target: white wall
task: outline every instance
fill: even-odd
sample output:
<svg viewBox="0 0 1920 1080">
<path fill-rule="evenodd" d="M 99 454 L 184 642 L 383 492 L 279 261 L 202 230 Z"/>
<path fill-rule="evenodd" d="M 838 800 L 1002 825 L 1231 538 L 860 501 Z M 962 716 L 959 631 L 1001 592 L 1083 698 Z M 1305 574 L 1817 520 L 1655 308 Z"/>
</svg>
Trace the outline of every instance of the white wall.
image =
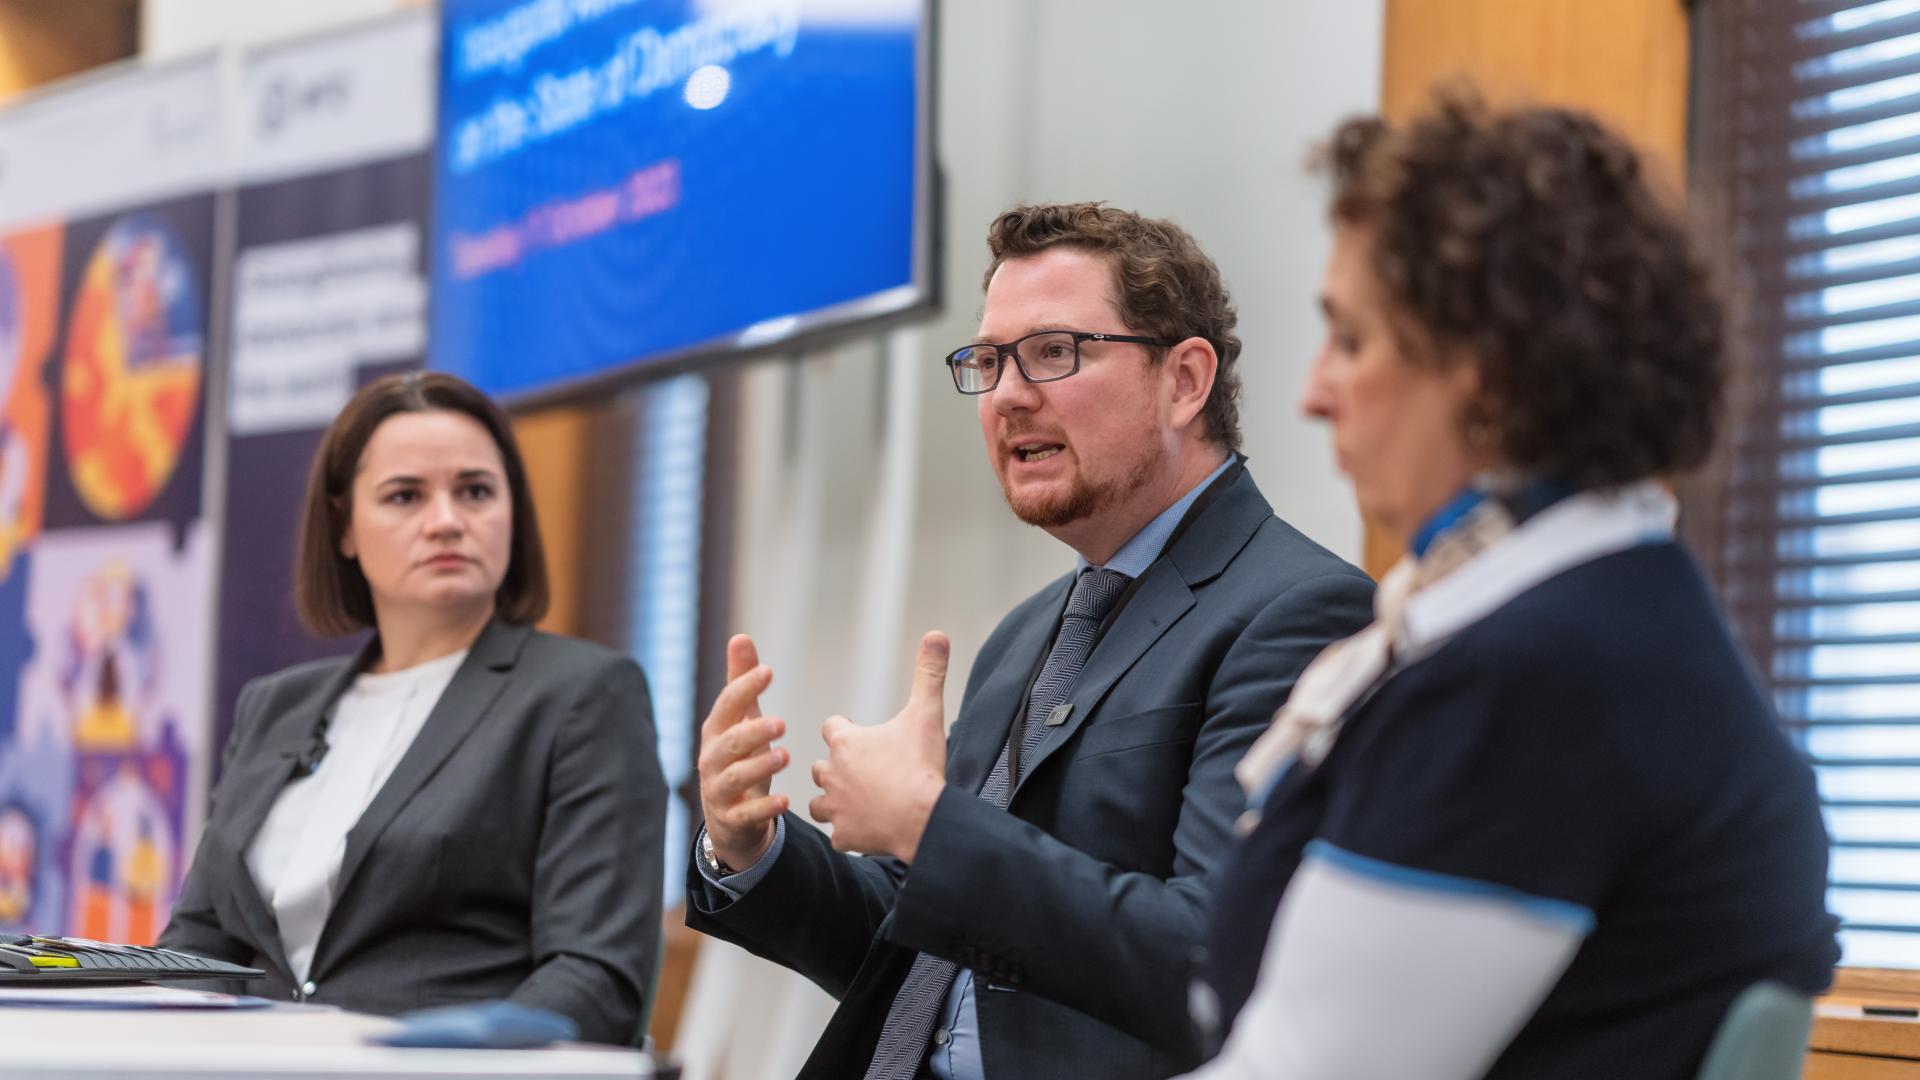
<svg viewBox="0 0 1920 1080">
<path fill-rule="evenodd" d="M 1358 558 L 1361 532 L 1346 487 L 1333 470 L 1324 432 L 1297 418 L 1297 391 L 1318 340 L 1317 279 L 1330 241 L 1323 223 L 1324 187 L 1303 168 L 1309 148 L 1342 116 L 1378 108 L 1383 0 L 951 0 L 940 5 L 938 142 L 947 180 L 944 312 L 922 325 L 747 373 L 739 437 L 743 470 L 736 530 L 735 629 L 753 632 L 777 675 L 765 706 L 788 719 L 795 764 L 778 783 L 801 812 L 814 793 L 805 766 L 820 753 L 818 723 L 833 712 L 878 722 L 899 706 L 919 633 L 944 628 L 956 642 L 947 700 L 951 721 L 972 656 L 1011 606 L 1074 563 L 1070 550 L 1010 516 L 986 462 L 972 402 L 955 393 L 938 357 L 976 332 L 987 223 L 1015 202 L 1094 198 L 1183 223 L 1220 265 L 1241 309 L 1244 443 L 1256 478 L 1281 515 L 1348 558 Z M 792 1075 L 833 1007 L 811 984 L 722 944 L 707 944 L 680 1034 L 689 1079 L 772 1080 Z"/>
<path fill-rule="evenodd" d="M 1298 390 L 1319 337 L 1317 282 L 1329 239 L 1323 226 L 1324 184 L 1302 168 L 1308 148 L 1346 114 L 1377 108 L 1382 20 L 1379 2 L 1267 2 L 1054 0 L 1041 6 L 1032 41 L 1071 42 L 1079 51 L 1075 64 L 1035 63 L 1042 108 L 1033 111 L 1031 168 L 1018 195 L 1039 200 L 1096 199 L 1179 221 L 1218 262 L 1239 304 L 1245 384 L 1244 425 L 1250 466 L 1280 515 L 1344 556 L 1358 557 L 1361 531 L 1345 485 L 1335 476 L 1325 433 L 1297 416 Z M 954 243 L 964 249 L 969 240 L 966 222 L 954 222 Z M 1125 20 L 1102 17 L 1116 9 L 1131 13 Z"/>
<path fill-rule="evenodd" d="M 399 8 L 419 5 L 408 0 L 144 0 L 141 18 L 141 52 L 147 59 L 165 59 L 216 47 L 276 39 L 373 17 Z"/>
</svg>

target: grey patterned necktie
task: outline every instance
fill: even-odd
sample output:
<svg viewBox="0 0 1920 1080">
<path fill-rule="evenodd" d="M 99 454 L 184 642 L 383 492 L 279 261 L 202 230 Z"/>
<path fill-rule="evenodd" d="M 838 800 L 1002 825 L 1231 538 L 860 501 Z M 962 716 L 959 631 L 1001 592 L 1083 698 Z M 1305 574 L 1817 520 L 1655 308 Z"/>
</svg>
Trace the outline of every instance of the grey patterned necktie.
<svg viewBox="0 0 1920 1080">
<path fill-rule="evenodd" d="M 1095 643 L 1101 623 L 1130 580 L 1126 575 L 1102 568 L 1084 571 L 1073 586 L 1059 630 L 1030 694 L 1016 755 L 1010 738 L 978 794 L 1001 809 L 1007 807 L 1013 788 L 1013 761 L 1028 763 L 1049 728 L 1048 719 L 1069 694 Z M 937 1018 L 959 970 L 955 963 L 921 952 L 915 959 L 892 1004 L 865 1080 L 912 1080 L 919 1072 Z"/>
</svg>

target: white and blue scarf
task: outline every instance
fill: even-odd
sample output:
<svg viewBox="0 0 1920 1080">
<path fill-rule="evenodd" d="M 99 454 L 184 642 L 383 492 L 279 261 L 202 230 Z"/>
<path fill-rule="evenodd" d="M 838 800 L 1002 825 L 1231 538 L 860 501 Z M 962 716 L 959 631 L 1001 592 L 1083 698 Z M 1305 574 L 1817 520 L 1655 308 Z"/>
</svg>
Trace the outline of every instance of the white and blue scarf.
<svg viewBox="0 0 1920 1080">
<path fill-rule="evenodd" d="M 1407 555 L 1382 578 L 1375 599 L 1375 621 L 1357 634 L 1327 646 L 1303 671 L 1285 705 L 1236 767 L 1236 776 L 1256 807 L 1295 760 L 1316 767 L 1330 751 L 1352 706 L 1394 671 L 1418 659 L 1533 586 L 1574 567 L 1628 548 L 1671 539 L 1678 504 L 1659 481 L 1643 480 L 1609 492 L 1568 493 L 1537 481 L 1521 484 L 1488 476 L 1440 511 L 1414 538 Z"/>
</svg>

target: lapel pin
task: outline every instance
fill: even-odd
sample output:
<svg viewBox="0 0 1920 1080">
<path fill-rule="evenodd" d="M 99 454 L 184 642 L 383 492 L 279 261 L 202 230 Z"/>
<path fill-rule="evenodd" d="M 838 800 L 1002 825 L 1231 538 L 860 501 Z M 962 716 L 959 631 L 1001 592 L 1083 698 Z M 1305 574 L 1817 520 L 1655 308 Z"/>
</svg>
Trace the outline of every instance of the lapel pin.
<svg viewBox="0 0 1920 1080">
<path fill-rule="evenodd" d="M 1054 706 L 1049 712 L 1045 721 L 1046 726 L 1055 727 L 1065 723 L 1073 709 L 1072 703 L 1062 703 Z"/>
</svg>

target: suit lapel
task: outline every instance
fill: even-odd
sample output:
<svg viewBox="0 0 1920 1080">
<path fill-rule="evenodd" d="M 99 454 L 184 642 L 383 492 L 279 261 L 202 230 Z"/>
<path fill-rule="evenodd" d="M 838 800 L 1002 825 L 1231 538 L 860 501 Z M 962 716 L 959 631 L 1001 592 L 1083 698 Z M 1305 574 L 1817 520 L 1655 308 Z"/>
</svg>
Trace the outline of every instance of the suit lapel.
<svg viewBox="0 0 1920 1080">
<path fill-rule="evenodd" d="M 976 660 L 989 666 L 978 689 L 962 708 L 963 722 L 955 723 L 952 732 L 947 773 L 950 782 L 971 794 L 978 793 L 1008 739 L 1014 716 L 1022 706 L 1028 683 L 1049 644 L 1072 580 L 1071 574 L 1043 590 L 1032 606 L 1036 616 L 1017 629 L 1000 657 Z"/>
<path fill-rule="evenodd" d="M 281 718 L 272 723 L 261 750 L 221 782 L 222 791 L 235 802 L 228 835 L 233 864 L 228 868 L 240 913 L 253 940 L 259 944 L 262 952 L 285 969 L 289 967 L 274 915 L 267 899 L 261 895 L 247 863 L 247 852 L 275 802 L 292 777 L 298 756 L 307 748 L 322 717 L 370 660 L 371 645 L 352 661 L 343 662 Z"/>
<path fill-rule="evenodd" d="M 1243 470 L 1233 483 L 1183 530 L 1162 559 L 1173 564 L 1188 588 L 1196 588 L 1218 576 L 1242 550 L 1262 525 L 1274 517 L 1271 506 L 1257 488 L 1249 472 Z"/>
<path fill-rule="evenodd" d="M 1217 577 L 1272 514 L 1271 508 L 1244 470 L 1177 534 L 1169 549 L 1148 568 L 1134 594 L 1096 646 L 1067 698 L 1072 707 L 1065 720 L 1048 731 L 1029 762 L 1023 762 L 1013 796 L 1089 721 L 1117 680 L 1196 603 L 1192 590 Z"/>
<path fill-rule="evenodd" d="M 482 719 L 510 679 L 514 664 L 532 628 L 508 625 L 495 620 L 482 632 L 399 763 L 348 835 L 334 895 L 334 906 L 317 946 L 312 969 L 316 976 L 322 973 L 322 962 L 330 957 L 341 910 L 356 875 L 379 836 Z"/>
</svg>

